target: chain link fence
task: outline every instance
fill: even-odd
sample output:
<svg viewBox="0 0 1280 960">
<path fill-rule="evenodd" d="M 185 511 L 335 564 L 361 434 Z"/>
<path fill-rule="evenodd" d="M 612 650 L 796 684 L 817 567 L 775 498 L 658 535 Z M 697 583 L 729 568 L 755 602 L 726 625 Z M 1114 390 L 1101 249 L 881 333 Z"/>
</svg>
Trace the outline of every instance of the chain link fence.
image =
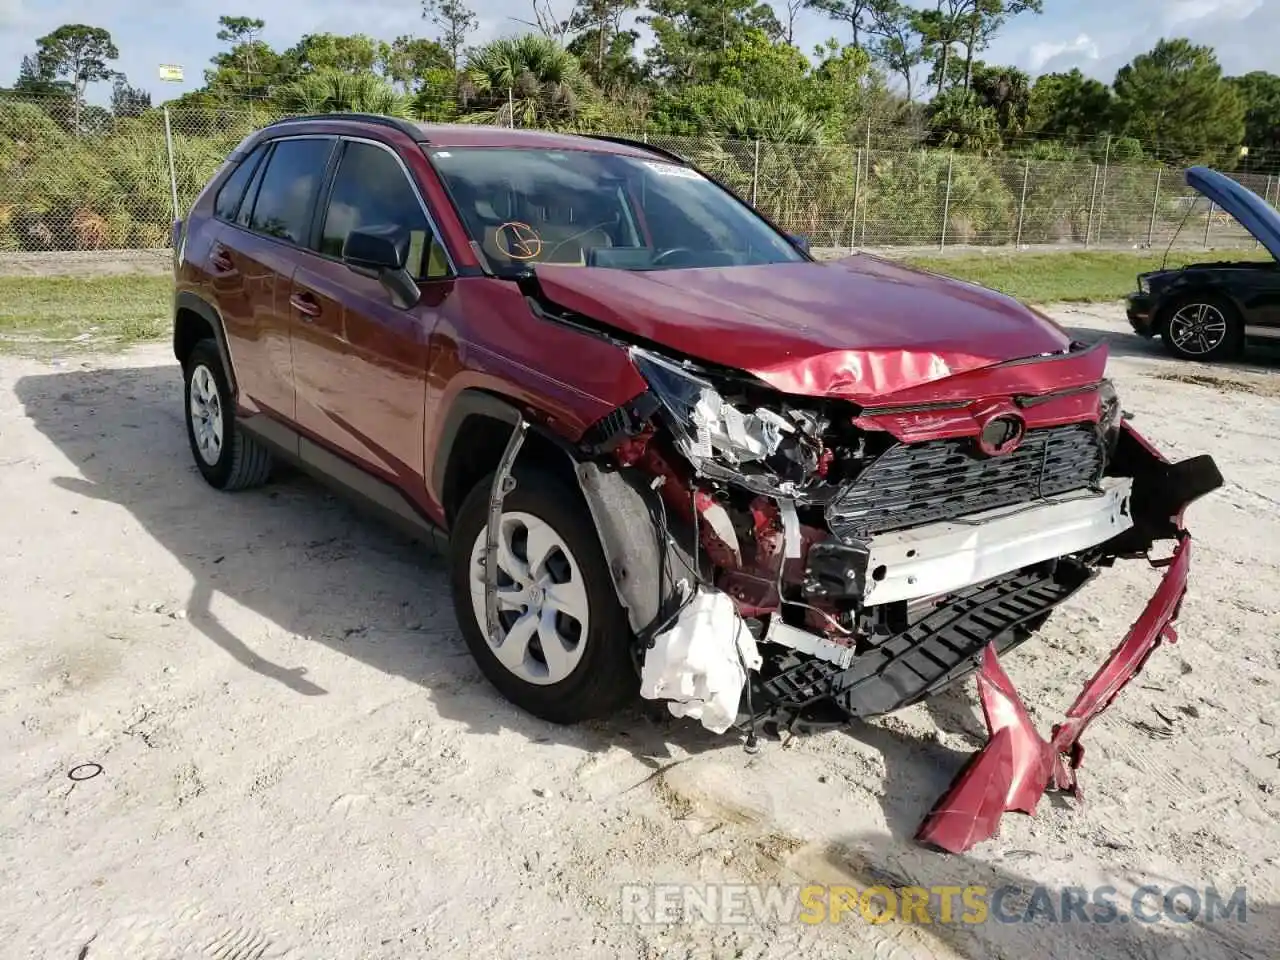
<svg viewBox="0 0 1280 960">
<path fill-rule="evenodd" d="M 685 157 L 753 202 L 789 232 L 806 235 L 814 249 L 994 247 L 1033 248 L 1165 248 L 1251 248 L 1257 243 L 1237 222 L 1186 188 L 1179 170 L 1156 163 L 1045 160 L 1009 155 L 990 157 L 918 146 L 900 130 L 877 131 L 868 123 L 864 145 L 814 145 L 702 136 L 686 137 L 631 132 L 627 135 Z M 252 131 L 285 115 L 263 103 L 223 110 L 152 111 L 124 120 L 90 107 L 74 121 L 35 102 L 0 99 L 0 251 L 47 251 L 149 249 L 167 246 L 174 217 L 183 215 L 233 147 Z M 1280 203 L 1280 175 L 1241 173 L 1236 178 L 1273 204 Z"/>
</svg>

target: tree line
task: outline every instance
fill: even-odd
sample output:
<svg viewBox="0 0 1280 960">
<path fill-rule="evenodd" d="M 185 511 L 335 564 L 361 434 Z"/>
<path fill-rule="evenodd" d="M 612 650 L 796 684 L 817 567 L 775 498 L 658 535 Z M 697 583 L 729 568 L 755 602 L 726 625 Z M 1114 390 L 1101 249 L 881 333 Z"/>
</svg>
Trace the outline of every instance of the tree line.
<svg viewBox="0 0 1280 960">
<path fill-rule="evenodd" d="M 203 85 L 168 105 L 185 130 L 217 129 L 227 114 L 257 103 L 284 111 L 365 110 L 425 118 L 683 135 L 707 134 L 796 143 L 859 143 L 871 125 L 928 145 L 976 153 L 1019 152 L 1033 141 L 1092 151 L 1105 138 L 1119 161 L 1146 156 L 1174 163 L 1210 162 L 1230 169 L 1242 162 L 1254 170 L 1280 165 L 1280 76 L 1262 71 L 1226 77 L 1212 49 L 1183 38 L 1162 39 L 1119 71 L 1110 85 L 1076 70 L 1030 78 L 1023 70 L 982 60 L 982 54 L 1012 18 L 1041 14 L 1044 0 L 941 0 L 924 9 L 893 0 L 785 0 L 775 5 L 755 0 L 532 0 L 522 33 L 474 45 L 479 18 L 465 0 L 423 0 L 424 35 L 382 40 L 365 35 L 307 34 L 283 51 L 264 42 L 262 18 L 222 16 L 217 38 L 225 45 L 204 71 Z M 150 96 L 111 67 L 119 52 L 105 29 L 73 23 L 38 39 L 8 94 L 52 105 L 76 132 L 96 129 L 114 118 L 139 116 L 152 108 Z M 795 44 L 798 23 L 805 17 L 828 21 L 835 36 L 807 54 Z M 87 87 L 112 83 L 111 109 L 85 106 Z M 649 27 L 653 43 L 641 50 L 638 24 Z"/>
</svg>

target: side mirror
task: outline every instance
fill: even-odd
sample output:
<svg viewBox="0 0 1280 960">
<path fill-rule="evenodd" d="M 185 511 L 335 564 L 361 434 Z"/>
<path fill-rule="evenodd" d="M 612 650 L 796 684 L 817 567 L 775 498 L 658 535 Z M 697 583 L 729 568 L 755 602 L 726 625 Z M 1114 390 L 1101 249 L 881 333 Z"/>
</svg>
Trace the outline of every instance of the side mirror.
<svg viewBox="0 0 1280 960">
<path fill-rule="evenodd" d="M 372 225 L 351 231 L 344 244 L 342 259 L 347 266 L 357 273 L 379 280 L 387 290 L 396 306 L 404 310 L 418 303 L 420 291 L 414 279 L 406 269 L 410 246 L 409 232 L 396 225 Z"/>
<path fill-rule="evenodd" d="M 790 234 L 789 237 L 793 244 L 807 254 L 810 250 L 809 238 L 805 235 L 801 234 Z"/>
<path fill-rule="evenodd" d="M 351 231 L 346 240 L 343 249 L 343 261 L 353 269 L 378 272 L 402 270 L 407 260 L 409 241 L 409 233 L 395 226 L 371 226 Z"/>
</svg>

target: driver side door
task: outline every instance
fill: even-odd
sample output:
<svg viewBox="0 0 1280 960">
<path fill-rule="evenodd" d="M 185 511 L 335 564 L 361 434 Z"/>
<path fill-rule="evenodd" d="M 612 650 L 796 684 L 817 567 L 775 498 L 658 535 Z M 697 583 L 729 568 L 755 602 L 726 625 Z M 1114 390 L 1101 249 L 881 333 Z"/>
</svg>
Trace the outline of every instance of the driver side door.
<svg viewBox="0 0 1280 960">
<path fill-rule="evenodd" d="M 343 469 L 332 454 L 416 499 L 426 496 L 423 481 L 423 444 L 428 342 L 442 306 L 452 292 L 452 270 L 423 202 L 404 165 L 391 146 L 368 140 L 343 138 L 330 187 L 321 198 L 311 250 L 293 274 L 289 300 L 292 316 L 293 365 L 298 423 L 304 433 L 302 456 L 330 473 Z M 354 272 L 342 262 L 343 247 L 352 229 L 393 224 L 408 232 L 411 239 L 408 269 L 423 292 L 419 302 L 405 310 L 396 305 L 380 280 Z"/>
</svg>

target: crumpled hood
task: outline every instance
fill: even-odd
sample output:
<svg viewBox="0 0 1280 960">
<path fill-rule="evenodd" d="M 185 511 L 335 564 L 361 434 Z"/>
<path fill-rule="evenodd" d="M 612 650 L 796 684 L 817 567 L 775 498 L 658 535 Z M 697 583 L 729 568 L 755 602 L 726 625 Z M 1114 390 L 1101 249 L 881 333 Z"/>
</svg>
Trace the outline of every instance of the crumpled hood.
<svg viewBox="0 0 1280 960">
<path fill-rule="evenodd" d="M 1051 320 L 996 292 L 863 254 L 836 261 L 640 272 L 539 264 L 536 278 L 552 302 L 621 331 L 704 361 L 743 370 L 788 394 L 868 400 L 1006 361 L 1067 351 L 1072 339 Z"/>
</svg>

